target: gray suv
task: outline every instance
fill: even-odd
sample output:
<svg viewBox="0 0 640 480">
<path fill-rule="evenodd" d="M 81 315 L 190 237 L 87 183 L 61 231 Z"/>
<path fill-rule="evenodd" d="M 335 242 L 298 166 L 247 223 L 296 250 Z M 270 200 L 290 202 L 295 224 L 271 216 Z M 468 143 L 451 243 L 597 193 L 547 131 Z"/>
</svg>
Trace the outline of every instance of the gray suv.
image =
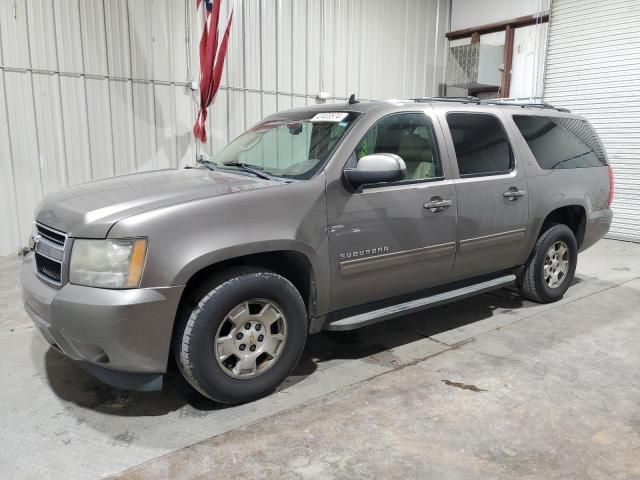
<svg viewBox="0 0 640 480">
<path fill-rule="evenodd" d="M 433 98 L 314 106 L 273 114 L 237 138 L 211 160 L 201 158 L 192 167 L 126 175 L 77 186 L 47 196 L 37 209 L 32 238 L 25 251 L 22 278 L 25 309 L 48 342 L 103 381 L 122 388 L 148 390 L 160 388 L 172 353 L 186 381 L 205 396 L 223 403 L 249 402 L 274 390 L 291 372 L 301 356 L 307 335 L 326 330 L 349 330 L 517 282 L 524 297 L 540 303 L 560 299 L 572 282 L 578 254 L 606 235 L 611 223 L 612 176 L 602 144 L 586 119 L 547 105 L 502 105 L 471 99 Z"/>
</svg>

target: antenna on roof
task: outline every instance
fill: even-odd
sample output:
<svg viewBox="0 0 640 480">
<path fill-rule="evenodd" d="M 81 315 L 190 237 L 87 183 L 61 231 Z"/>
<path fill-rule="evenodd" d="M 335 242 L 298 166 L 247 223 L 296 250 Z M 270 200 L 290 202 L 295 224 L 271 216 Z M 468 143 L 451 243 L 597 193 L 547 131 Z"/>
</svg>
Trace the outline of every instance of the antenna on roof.
<svg viewBox="0 0 640 480">
<path fill-rule="evenodd" d="M 357 99 L 356 101 L 356 97 L 355 93 L 352 93 L 349 98 L 348 100 L 348 104 L 350 105 L 360 103 Z"/>
</svg>

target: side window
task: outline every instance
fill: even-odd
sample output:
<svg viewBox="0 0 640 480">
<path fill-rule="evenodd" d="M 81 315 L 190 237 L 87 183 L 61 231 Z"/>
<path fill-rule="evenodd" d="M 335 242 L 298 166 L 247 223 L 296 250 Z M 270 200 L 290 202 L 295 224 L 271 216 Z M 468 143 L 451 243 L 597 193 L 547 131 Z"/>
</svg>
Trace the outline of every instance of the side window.
<svg viewBox="0 0 640 480">
<path fill-rule="evenodd" d="M 583 120 L 559 117 L 551 117 L 514 115 L 514 122 L 523 136 L 540 167 L 544 169 L 575 168 L 593 167 L 606 165 L 606 160 L 598 141 L 589 124 Z"/>
<path fill-rule="evenodd" d="M 474 176 L 506 173 L 513 169 L 513 159 L 509 142 L 505 131 L 500 121 L 494 115 L 470 113 L 449 113 L 446 117 L 453 141 L 459 169 L 460 176 Z"/>
<path fill-rule="evenodd" d="M 392 153 L 400 156 L 405 162 L 407 169 L 406 180 L 417 180 L 443 177 L 442 168 L 437 149 L 434 130 L 431 121 L 424 113 L 412 112 L 392 115 L 381 120 L 367 133 L 355 151 L 357 160 L 368 154 L 379 153 Z"/>
</svg>

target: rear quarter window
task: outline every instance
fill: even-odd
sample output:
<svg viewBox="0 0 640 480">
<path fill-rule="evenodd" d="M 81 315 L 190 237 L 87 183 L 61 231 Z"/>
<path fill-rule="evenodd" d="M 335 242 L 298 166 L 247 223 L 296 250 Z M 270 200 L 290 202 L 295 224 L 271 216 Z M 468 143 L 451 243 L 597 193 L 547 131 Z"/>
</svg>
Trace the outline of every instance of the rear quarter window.
<svg viewBox="0 0 640 480">
<path fill-rule="evenodd" d="M 538 164 L 544 169 L 567 169 L 607 166 L 606 158 L 591 126 L 584 120 L 560 117 L 513 115 L 514 122 L 527 143 Z"/>
</svg>

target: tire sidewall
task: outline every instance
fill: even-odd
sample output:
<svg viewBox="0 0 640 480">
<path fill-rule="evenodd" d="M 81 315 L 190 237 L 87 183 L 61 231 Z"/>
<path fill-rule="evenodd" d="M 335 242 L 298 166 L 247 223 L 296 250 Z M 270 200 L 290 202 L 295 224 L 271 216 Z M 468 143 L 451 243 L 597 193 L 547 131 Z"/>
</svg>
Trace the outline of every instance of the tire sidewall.
<svg viewBox="0 0 640 480">
<path fill-rule="evenodd" d="M 298 362 L 305 345 L 307 333 L 307 320 L 304 304 L 297 290 L 288 280 L 274 273 L 258 272 L 238 276 L 224 282 L 205 295 L 191 313 L 188 323 L 191 328 L 188 339 L 183 335 L 179 357 L 182 369 L 187 371 L 187 380 L 198 390 L 206 396 L 223 403 L 238 403 L 253 400 L 272 392 L 291 372 Z M 283 352 L 274 365 L 259 376 L 248 379 L 233 378 L 226 374 L 219 365 L 214 353 L 214 339 L 220 325 L 232 309 L 244 301 L 258 298 L 274 301 L 281 309 L 287 323 L 287 335 Z"/>
<path fill-rule="evenodd" d="M 549 229 L 541 239 L 536 252 L 536 260 L 534 273 L 536 290 L 545 301 L 553 301 L 561 298 L 570 286 L 574 276 L 577 264 L 577 243 L 573 232 L 566 225 L 555 225 Z M 544 280 L 544 265 L 546 254 L 550 247 L 558 241 L 562 241 L 568 246 L 569 260 L 569 269 L 562 283 L 557 288 L 550 288 Z"/>
</svg>

